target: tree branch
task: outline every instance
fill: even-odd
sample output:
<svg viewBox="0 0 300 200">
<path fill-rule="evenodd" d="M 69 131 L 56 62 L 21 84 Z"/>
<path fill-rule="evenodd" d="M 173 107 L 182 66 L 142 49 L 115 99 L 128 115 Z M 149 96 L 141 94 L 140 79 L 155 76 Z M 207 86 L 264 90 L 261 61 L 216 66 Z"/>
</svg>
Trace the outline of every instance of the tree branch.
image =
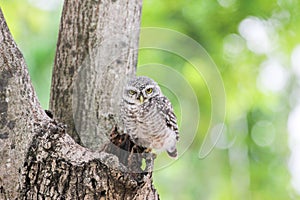
<svg viewBox="0 0 300 200">
<path fill-rule="evenodd" d="M 19 176 L 27 150 L 27 149 L 31 142 L 34 134 L 31 130 L 34 129 L 35 125 L 38 120 L 47 120 L 47 116 L 43 112 L 37 99 L 30 80 L 24 59 L 21 53 L 13 40 L 6 23 L 1 8 L 0 10 L 0 90 L 0 190 L 5 186 L 7 198 L 14 196 L 18 193 L 18 188 L 20 188 Z M 2 196 L 0 191 L 0 200 Z"/>
<path fill-rule="evenodd" d="M 139 31 L 142 1 L 138 0 L 112 1 L 95 1 L 91 0 L 81 1 L 66 0 L 64 5 L 61 22 L 58 41 L 54 69 L 53 71 L 50 104 L 50 109 L 54 114 L 54 118 L 67 124 L 73 138 L 80 143 L 80 138 L 83 145 L 95 150 L 102 149 L 103 145 L 108 142 L 109 134 L 118 120 L 120 94 L 126 78 L 135 74 L 139 36 Z"/>
</svg>

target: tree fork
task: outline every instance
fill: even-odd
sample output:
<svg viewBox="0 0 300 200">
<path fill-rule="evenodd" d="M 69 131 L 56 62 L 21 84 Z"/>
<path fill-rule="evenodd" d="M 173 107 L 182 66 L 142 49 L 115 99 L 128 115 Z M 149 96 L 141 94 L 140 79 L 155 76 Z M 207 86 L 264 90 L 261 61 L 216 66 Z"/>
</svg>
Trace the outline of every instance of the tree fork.
<svg viewBox="0 0 300 200">
<path fill-rule="evenodd" d="M 63 36 L 66 29 L 75 30 L 63 25 L 67 24 L 77 26 L 68 17 L 67 10 L 71 9 L 70 13 L 77 13 L 79 22 L 83 22 L 83 13 L 79 11 L 81 6 L 88 9 L 81 10 L 87 13 L 90 9 L 99 14 L 102 6 L 116 4 L 122 1 L 83 1 L 85 2 L 65 0 L 62 19 L 66 21 L 61 23 L 60 33 L 57 50 L 50 101 L 57 101 L 51 106 L 53 109 L 54 119 L 50 118 L 41 107 L 32 86 L 24 59 L 16 45 L 9 31 L 3 15 L 0 9 L 0 121 L 0 199 L 34 199 L 38 198 L 55 199 L 159 199 L 158 195 L 152 184 L 151 173 L 144 173 L 141 181 L 137 180 L 128 168 L 119 161 L 118 157 L 110 153 L 93 151 L 78 144 L 73 139 L 78 141 L 74 134 L 74 128 L 70 128 L 74 122 L 68 120 L 68 116 L 72 115 L 70 108 L 74 78 L 78 72 L 77 66 L 82 66 L 83 57 L 88 56 L 91 69 L 95 61 L 93 55 L 94 46 L 89 49 L 89 45 L 100 41 L 98 37 L 102 30 L 107 30 L 99 25 L 93 36 L 90 32 L 83 35 L 79 25 L 76 29 L 76 41 L 68 42 L 72 37 Z M 127 37 L 129 33 L 135 33 L 123 44 L 128 50 L 123 50 L 117 60 L 111 62 L 109 68 L 118 69 L 111 74 L 107 73 L 110 79 L 116 78 L 115 73 L 125 72 L 121 79 L 135 72 L 137 54 L 132 49 L 137 49 L 138 39 L 137 31 L 130 31 L 130 24 L 139 22 L 139 16 L 137 19 L 127 18 L 124 29 Z M 101 134 L 111 135 L 112 131 L 107 131 L 110 127 L 106 125 L 105 118 L 98 114 L 100 123 L 104 123 L 105 128 Z M 141 1 L 124 1 L 125 6 L 136 5 L 136 11 L 140 10 Z M 98 113 L 110 112 L 109 104 L 103 108 L 99 107 Z M 100 95 L 94 99 L 106 102 Z M 104 82 L 102 86 L 104 88 L 112 82 Z M 109 98 L 114 94 L 109 92 L 105 93 Z M 90 22 L 88 31 L 94 24 Z M 74 47 L 79 47 L 78 51 L 74 51 Z M 66 118 L 60 109 L 64 109 Z M 54 92 L 61 91 L 61 96 Z M 106 39 L 105 34 L 99 38 Z M 100 16 L 96 22 L 102 21 Z M 119 9 L 120 5 L 113 5 Z M 67 102 L 66 106 L 60 102 Z M 59 77 L 64 80 L 59 82 Z M 89 142 L 84 145 L 89 147 Z M 117 44 L 114 49 L 119 48 Z"/>
</svg>

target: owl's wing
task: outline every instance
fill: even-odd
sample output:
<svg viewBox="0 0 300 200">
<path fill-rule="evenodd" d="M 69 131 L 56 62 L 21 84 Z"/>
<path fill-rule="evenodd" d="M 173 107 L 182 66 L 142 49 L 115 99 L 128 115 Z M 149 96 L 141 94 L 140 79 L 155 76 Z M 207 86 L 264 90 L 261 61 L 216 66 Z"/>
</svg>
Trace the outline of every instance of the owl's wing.
<svg viewBox="0 0 300 200">
<path fill-rule="evenodd" d="M 172 130 L 173 130 L 176 135 L 176 140 L 179 140 L 179 132 L 177 123 L 177 119 L 174 113 L 173 108 L 170 101 L 165 97 L 163 96 L 161 97 L 159 97 L 158 102 L 159 100 L 158 105 L 160 112 L 163 116 L 165 118 L 167 127 L 168 127 Z"/>
</svg>

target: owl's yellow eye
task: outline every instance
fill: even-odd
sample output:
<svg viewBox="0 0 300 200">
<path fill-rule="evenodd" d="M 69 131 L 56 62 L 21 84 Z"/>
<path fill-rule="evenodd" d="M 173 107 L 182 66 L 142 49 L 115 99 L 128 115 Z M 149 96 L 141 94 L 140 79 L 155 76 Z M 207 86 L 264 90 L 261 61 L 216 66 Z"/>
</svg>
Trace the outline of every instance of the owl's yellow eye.
<svg viewBox="0 0 300 200">
<path fill-rule="evenodd" d="M 136 94 L 136 91 L 132 90 L 130 90 L 127 92 L 131 95 L 132 95 Z"/>
<path fill-rule="evenodd" d="M 153 92 L 153 89 L 152 88 L 148 88 L 147 90 L 146 88 L 146 93 L 149 94 Z"/>
</svg>

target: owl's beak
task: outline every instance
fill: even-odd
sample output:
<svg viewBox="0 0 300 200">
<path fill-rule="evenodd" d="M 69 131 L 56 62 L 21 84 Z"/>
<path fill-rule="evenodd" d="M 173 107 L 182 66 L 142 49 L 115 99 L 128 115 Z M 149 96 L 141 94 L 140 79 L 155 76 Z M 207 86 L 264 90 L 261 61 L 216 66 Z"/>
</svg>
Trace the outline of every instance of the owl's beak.
<svg viewBox="0 0 300 200">
<path fill-rule="evenodd" d="M 142 104 L 144 102 L 144 98 L 141 94 L 139 98 L 139 99 Z"/>
</svg>

